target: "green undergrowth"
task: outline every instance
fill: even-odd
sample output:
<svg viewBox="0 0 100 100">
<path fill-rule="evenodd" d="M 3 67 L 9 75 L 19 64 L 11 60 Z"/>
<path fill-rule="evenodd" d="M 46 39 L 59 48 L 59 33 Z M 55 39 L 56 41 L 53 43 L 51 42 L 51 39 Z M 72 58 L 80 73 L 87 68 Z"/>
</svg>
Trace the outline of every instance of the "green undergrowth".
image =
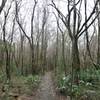
<svg viewBox="0 0 100 100">
<path fill-rule="evenodd" d="M 2 100 L 12 100 L 12 99 L 10 99 L 12 97 L 16 95 L 20 96 L 20 95 L 33 95 L 33 92 L 35 92 L 38 87 L 39 84 L 40 83 L 40 76 L 39 75 L 28 75 L 28 76 L 13 76 L 10 82 L 2 80 L 3 77 L 3 75 L 2 78 L 0 76 L 1 80 L 0 81 L 2 80 L 2 82 L 0 83 L 0 93 L 1 95 L 0 95 L 0 98 L 2 98 Z M 1 99 L 0 99 L 1 100 Z"/>
<path fill-rule="evenodd" d="M 81 70 L 80 75 L 79 85 L 71 84 L 71 76 L 70 74 L 66 75 L 62 72 L 61 74 L 57 75 L 57 90 L 62 94 L 66 96 L 69 96 L 73 98 L 73 100 L 100 100 L 100 70 L 90 69 L 86 69 L 88 70 Z"/>
</svg>

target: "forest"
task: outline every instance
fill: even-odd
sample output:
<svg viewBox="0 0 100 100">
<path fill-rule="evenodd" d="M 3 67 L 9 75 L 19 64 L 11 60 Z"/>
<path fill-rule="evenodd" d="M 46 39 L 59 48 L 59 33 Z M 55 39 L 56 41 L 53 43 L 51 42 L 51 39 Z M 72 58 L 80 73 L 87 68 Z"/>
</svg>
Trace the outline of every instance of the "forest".
<svg viewBox="0 0 100 100">
<path fill-rule="evenodd" d="M 0 0 L 0 100 L 100 100 L 100 0 Z"/>
</svg>

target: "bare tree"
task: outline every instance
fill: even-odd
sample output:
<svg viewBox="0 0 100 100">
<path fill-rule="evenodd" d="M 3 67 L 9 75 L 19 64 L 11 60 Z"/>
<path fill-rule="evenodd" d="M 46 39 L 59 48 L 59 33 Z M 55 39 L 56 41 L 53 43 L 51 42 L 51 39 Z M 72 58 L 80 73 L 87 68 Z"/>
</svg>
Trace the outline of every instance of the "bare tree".
<svg viewBox="0 0 100 100">
<path fill-rule="evenodd" d="M 19 3 L 16 1 L 15 0 L 16 8 L 16 20 L 19 26 L 24 34 L 28 40 L 30 45 L 32 56 L 32 73 L 36 73 L 34 67 L 35 69 L 35 65 L 34 52 L 34 42 L 33 38 L 34 40 L 33 35 L 34 37 L 33 24 L 34 18 L 36 6 L 38 2 L 35 0 L 34 0 L 34 4 L 35 3 L 33 7 L 31 19 L 31 37 L 28 36 L 23 27 L 20 21 L 19 20 L 19 10 L 20 8 L 18 6 Z"/>
<path fill-rule="evenodd" d="M 24 44 L 25 36 L 22 32 L 20 28 L 19 31 L 20 29 L 20 43 L 21 41 L 20 46 L 20 58 L 21 70 L 21 74 L 24 75 Z"/>
<path fill-rule="evenodd" d="M 98 20 L 98 45 L 97 58 L 97 65 L 99 65 L 100 67 L 100 15 L 99 13 Z M 100 1 L 99 1 L 97 9 L 97 15 L 99 11 L 100 13 Z"/>
<path fill-rule="evenodd" d="M 13 36 L 14 26 L 15 25 L 13 21 L 12 33 L 10 37 L 11 37 L 10 41 L 11 39 L 10 43 L 7 39 L 6 41 L 6 26 L 8 18 L 9 13 L 12 5 L 12 1 L 11 3 L 7 11 L 8 12 L 4 11 L 4 16 L 5 20 L 4 18 L 3 31 L 3 39 L 5 51 L 4 51 L 6 55 L 5 54 L 6 60 L 6 71 L 7 79 L 10 80 L 11 79 L 10 70 L 10 62 L 11 58 L 10 60 L 11 54 L 10 56 L 11 52 L 11 45 L 13 40 Z"/>
<path fill-rule="evenodd" d="M 41 53 L 40 57 L 41 59 L 41 63 L 42 71 L 44 70 L 46 63 L 45 65 L 46 60 L 46 56 L 47 42 L 47 36 L 46 25 L 48 17 L 47 12 L 47 10 L 44 6 L 43 13 L 42 25 L 41 34 Z M 44 69 L 43 67 L 44 65 Z"/>
<path fill-rule="evenodd" d="M 57 22 L 57 29 L 58 27 L 57 32 L 57 45 L 58 46 L 58 29 L 59 29 L 62 35 L 62 61 L 64 69 L 65 74 L 66 76 L 66 66 L 65 53 L 65 30 L 64 32 L 60 25 L 59 20 L 59 16 L 58 19 L 55 13 L 53 14 L 55 15 Z M 56 48 L 57 51 L 55 52 L 58 52 L 58 48 L 57 50 L 58 47 L 57 47 Z M 57 54 L 57 55 L 58 55 L 59 54 Z"/>
<path fill-rule="evenodd" d="M 74 0 L 72 1 L 68 0 L 67 5 L 68 12 L 66 16 L 64 15 L 56 5 L 54 1 L 55 0 L 52 0 L 52 2 L 51 6 L 54 7 L 59 15 L 60 18 L 64 24 L 68 31 L 69 36 L 72 42 L 72 77 L 73 77 L 72 79 L 74 83 L 78 84 L 79 77 L 80 67 L 80 62 L 79 53 L 78 44 L 78 40 L 81 36 L 93 23 L 98 16 L 99 13 L 94 17 L 92 21 L 91 20 L 92 17 L 95 13 L 96 7 L 99 1 L 100 0 L 96 0 L 95 4 L 88 18 L 82 23 L 80 22 L 82 22 L 81 15 L 81 9 L 82 1 L 84 0 L 77 0 L 79 1 Z M 88 24 L 86 28 L 85 27 L 88 22 Z M 79 5 L 79 8 L 76 6 Z"/>
<path fill-rule="evenodd" d="M 39 51 L 40 47 L 40 39 L 41 33 L 39 27 L 40 29 L 39 25 L 40 25 L 39 19 L 40 19 L 39 13 L 40 15 L 40 10 L 38 6 L 37 16 L 36 29 L 37 32 L 36 37 L 36 51 L 35 49 L 36 53 L 34 54 L 36 54 L 35 58 L 36 56 L 36 64 L 39 68 L 39 62 L 40 54 L 39 56 L 40 49 Z"/>
</svg>

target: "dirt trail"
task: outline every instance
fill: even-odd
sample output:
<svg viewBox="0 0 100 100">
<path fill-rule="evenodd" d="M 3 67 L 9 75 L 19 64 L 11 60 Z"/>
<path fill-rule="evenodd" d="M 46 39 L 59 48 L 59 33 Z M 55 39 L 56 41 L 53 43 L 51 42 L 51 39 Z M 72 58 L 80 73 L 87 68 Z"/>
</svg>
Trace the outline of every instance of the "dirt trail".
<svg viewBox="0 0 100 100">
<path fill-rule="evenodd" d="M 40 86 L 37 92 L 36 98 L 33 100 L 66 100 L 66 99 L 60 96 L 58 97 L 56 94 L 55 89 L 53 83 L 52 76 L 52 72 L 46 72 L 42 79 L 42 80 L 40 84 Z"/>
<path fill-rule="evenodd" d="M 46 72 L 44 76 L 42 77 L 41 82 L 39 88 L 36 93 L 36 95 L 32 97 L 29 99 L 30 98 L 24 99 L 26 98 L 20 100 L 68 100 L 70 99 L 65 99 L 65 98 L 61 96 L 57 96 L 55 90 L 52 78 L 52 72 Z"/>
<path fill-rule="evenodd" d="M 38 89 L 36 97 L 36 100 L 56 100 L 55 91 L 54 90 L 53 83 L 51 77 L 51 75 L 52 77 L 51 72 L 46 72 L 44 76 L 42 78 L 39 89 Z"/>
</svg>

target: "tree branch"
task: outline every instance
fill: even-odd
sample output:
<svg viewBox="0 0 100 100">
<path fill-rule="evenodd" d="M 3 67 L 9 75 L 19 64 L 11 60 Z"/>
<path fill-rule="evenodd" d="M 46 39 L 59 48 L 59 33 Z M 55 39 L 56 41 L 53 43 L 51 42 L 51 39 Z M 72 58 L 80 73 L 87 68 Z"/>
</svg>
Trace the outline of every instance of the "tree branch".
<svg viewBox="0 0 100 100">
<path fill-rule="evenodd" d="M 0 13 L 1 13 L 7 1 L 8 0 L 2 0 L 2 3 L 0 7 Z"/>
</svg>

